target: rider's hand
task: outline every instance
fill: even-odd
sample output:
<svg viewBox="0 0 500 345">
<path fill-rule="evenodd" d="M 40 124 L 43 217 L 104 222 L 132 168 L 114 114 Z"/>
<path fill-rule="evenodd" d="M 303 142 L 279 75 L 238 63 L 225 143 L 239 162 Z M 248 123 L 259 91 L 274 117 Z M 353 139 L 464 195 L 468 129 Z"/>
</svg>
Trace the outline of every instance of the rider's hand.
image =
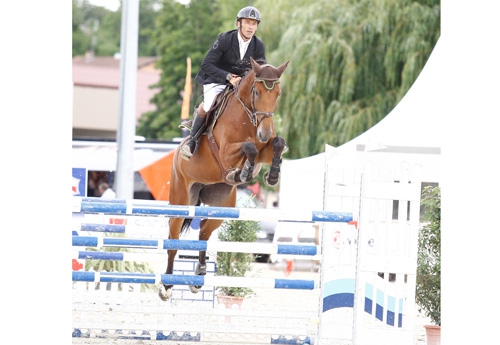
<svg viewBox="0 0 500 345">
<path fill-rule="evenodd" d="M 240 82 L 241 78 L 240 76 L 233 74 L 230 80 L 228 81 L 234 86 L 235 86 Z"/>
</svg>

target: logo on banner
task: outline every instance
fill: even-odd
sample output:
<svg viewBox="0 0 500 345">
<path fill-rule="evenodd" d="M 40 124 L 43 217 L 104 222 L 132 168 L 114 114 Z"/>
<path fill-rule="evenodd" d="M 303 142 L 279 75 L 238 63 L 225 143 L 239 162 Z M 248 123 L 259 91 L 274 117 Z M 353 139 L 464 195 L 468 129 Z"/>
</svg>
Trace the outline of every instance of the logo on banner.
<svg viewBox="0 0 500 345">
<path fill-rule="evenodd" d="M 86 186 L 87 172 L 85 168 L 72 168 L 72 196 L 85 196 L 86 194 Z"/>
<path fill-rule="evenodd" d="M 72 178 L 72 195 L 80 195 L 79 185 L 80 181 L 80 179 L 73 177 Z"/>
</svg>

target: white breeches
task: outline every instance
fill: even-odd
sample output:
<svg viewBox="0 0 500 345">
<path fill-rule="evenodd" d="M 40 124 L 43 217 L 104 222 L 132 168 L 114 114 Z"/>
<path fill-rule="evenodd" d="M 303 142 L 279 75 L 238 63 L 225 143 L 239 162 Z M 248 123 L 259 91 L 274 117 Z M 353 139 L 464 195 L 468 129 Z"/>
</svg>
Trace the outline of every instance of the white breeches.
<svg viewBox="0 0 500 345">
<path fill-rule="evenodd" d="M 203 84 L 204 98 L 203 108 L 205 112 L 208 112 L 216 97 L 219 93 L 223 92 L 226 86 L 226 85 L 222 84 L 213 83 L 204 85 Z"/>
</svg>

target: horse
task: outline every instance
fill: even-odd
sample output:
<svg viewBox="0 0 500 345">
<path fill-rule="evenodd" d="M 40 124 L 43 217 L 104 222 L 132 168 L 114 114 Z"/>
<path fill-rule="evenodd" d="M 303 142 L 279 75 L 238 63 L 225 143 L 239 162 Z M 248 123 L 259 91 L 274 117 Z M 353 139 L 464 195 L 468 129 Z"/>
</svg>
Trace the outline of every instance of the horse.
<svg viewBox="0 0 500 345">
<path fill-rule="evenodd" d="M 236 189 L 238 185 L 249 182 L 257 176 L 263 165 L 271 166 L 264 176 L 264 183 L 270 186 L 275 186 L 279 180 L 282 155 L 288 148 L 284 139 L 276 135 L 273 117 L 281 91 L 279 78 L 288 66 L 289 60 L 277 68 L 269 64 L 259 65 L 253 58 L 250 58 L 251 69 L 244 75 L 239 83 L 225 95 L 224 99 L 207 127 L 206 131 L 199 140 L 197 151 L 189 160 L 182 159 L 180 149 L 190 136 L 185 138 L 175 150 L 172 165 L 169 195 L 169 204 L 174 205 L 205 205 L 217 207 L 234 207 L 236 203 Z M 192 218 L 169 218 L 169 239 L 179 239 L 180 235 L 189 229 Z M 203 219 L 200 223 L 199 240 L 208 241 L 211 235 L 222 223 L 222 219 Z M 196 275 L 206 275 L 206 251 L 200 251 L 195 271 Z M 159 290 L 160 300 L 167 301 L 171 297 L 173 285 L 161 284 Z M 172 274 L 177 250 L 168 250 L 166 274 Z M 190 286 L 191 292 L 197 293 L 202 286 Z M 209 111 L 207 117 L 214 112 Z"/>
</svg>

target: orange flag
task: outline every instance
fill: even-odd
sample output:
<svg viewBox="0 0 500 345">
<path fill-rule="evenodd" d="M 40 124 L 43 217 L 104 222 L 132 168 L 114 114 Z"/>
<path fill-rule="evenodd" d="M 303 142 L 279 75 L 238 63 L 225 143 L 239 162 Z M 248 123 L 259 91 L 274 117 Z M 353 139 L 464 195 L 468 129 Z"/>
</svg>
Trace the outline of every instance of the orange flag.
<svg viewBox="0 0 500 345">
<path fill-rule="evenodd" d="M 139 169 L 139 173 L 148 187 L 153 196 L 156 200 L 160 200 L 169 201 L 169 192 L 171 171 L 173 159 L 174 154 L 175 150 L 172 150 L 164 157 L 140 170 Z"/>
</svg>

